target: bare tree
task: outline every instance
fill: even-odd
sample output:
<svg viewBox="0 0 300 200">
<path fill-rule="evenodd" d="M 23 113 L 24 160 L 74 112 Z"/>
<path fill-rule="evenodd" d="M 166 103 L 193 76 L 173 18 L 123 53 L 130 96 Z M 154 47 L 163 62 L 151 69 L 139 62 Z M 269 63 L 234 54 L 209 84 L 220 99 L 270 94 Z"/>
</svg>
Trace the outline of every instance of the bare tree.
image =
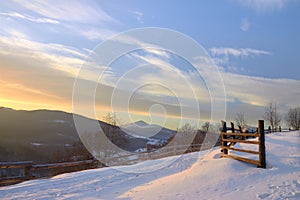
<svg viewBox="0 0 300 200">
<path fill-rule="evenodd" d="M 103 118 L 104 122 L 105 122 L 114 126 L 115 126 L 119 125 L 120 121 L 117 117 L 115 113 L 107 113 Z"/>
<path fill-rule="evenodd" d="M 179 142 L 178 140 L 179 144 L 183 144 L 188 145 L 186 144 L 191 144 L 194 138 L 197 131 L 196 130 L 191 124 L 187 123 L 185 123 L 182 127 L 178 129 L 177 134 L 179 134 L 180 141 Z"/>
<path fill-rule="evenodd" d="M 101 147 L 102 145 L 101 151 L 104 157 L 105 156 L 107 158 L 115 156 L 116 150 L 112 144 L 117 145 L 117 146 L 123 143 L 126 143 L 126 141 L 124 137 L 122 132 L 118 126 L 120 123 L 120 119 L 118 118 L 117 117 L 115 113 L 110 112 L 105 115 L 104 114 L 103 121 L 107 123 L 101 123 L 101 126 L 107 138 L 106 138 L 102 136 Z"/>
<path fill-rule="evenodd" d="M 191 134 L 195 132 L 195 128 L 190 124 L 188 123 L 186 123 L 177 131 L 182 132 L 186 134 Z"/>
<path fill-rule="evenodd" d="M 290 108 L 288 113 L 286 117 L 286 121 L 288 125 L 289 126 L 296 130 L 299 130 L 300 128 L 300 107 L 295 107 L 297 108 Z"/>
<path fill-rule="evenodd" d="M 204 132 L 208 132 L 210 127 L 210 122 L 206 122 L 202 125 L 202 129 Z"/>
<path fill-rule="evenodd" d="M 237 113 L 236 114 L 235 121 L 237 125 L 237 126 L 241 126 L 241 128 L 245 128 L 247 122 L 246 121 L 245 117 L 245 113 L 241 112 Z"/>
<path fill-rule="evenodd" d="M 120 134 L 120 129 L 118 127 L 119 123 L 120 125 L 120 121 L 117 117 L 115 113 L 107 113 L 103 118 L 103 120 L 108 124 L 102 124 L 102 127 L 104 132 L 109 139 L 115 142 L 118 140 L 119 140 Z"/>
<path fill-rule="evenodd" d="M 277 105 L 276 101 L 271 101 L 268 105 L 268 106 L 265 111 L 264 119 L 268 121 L 272 128 L 272 132 L 273 131 L 280 125 L 281 120 L 281 116 L 279 112 L 277 110 Z"/>
</svg>

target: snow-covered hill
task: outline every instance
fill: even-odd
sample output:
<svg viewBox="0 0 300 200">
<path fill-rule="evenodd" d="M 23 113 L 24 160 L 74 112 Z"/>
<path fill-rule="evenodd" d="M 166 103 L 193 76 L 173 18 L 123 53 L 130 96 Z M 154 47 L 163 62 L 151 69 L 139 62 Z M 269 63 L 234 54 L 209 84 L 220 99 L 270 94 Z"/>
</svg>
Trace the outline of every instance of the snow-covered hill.
<svg viewBox="0 0 300 200">
<path fill-rule="evenodd" d="M 186 154 L 182 156 L 178 156 L 175 162 L 172 162 L 169 166 L 162 169 L 156 170 L 160 163 L 164 163 L 173 160 L 171 157 L 158 160 L 151 160 L 130 166 L 121 166 L 113 168 L 106 168 L 90 170 L 60 175 L 49 179 L 27 181 L 19 184 L 0 188 L 0 198 L 5 199 L 119 199 L 231 199 L 300 199 L 300 132 L 278 133 L 266 135 L 267 163 L 267 169 L 256 168 L 256 166 L 227 158 L 220 158 L 220 148 L 207 153 L 202 159 L 199 159 L 199 153 Z M 144 168 L 152 172 L 148 173 L 134 173 L 136 168 L 140 170 Z M 205 153 L 201 151 L 201 156 Z M 132 170 L 132 174 L 127 172 Z"/>
</svg>

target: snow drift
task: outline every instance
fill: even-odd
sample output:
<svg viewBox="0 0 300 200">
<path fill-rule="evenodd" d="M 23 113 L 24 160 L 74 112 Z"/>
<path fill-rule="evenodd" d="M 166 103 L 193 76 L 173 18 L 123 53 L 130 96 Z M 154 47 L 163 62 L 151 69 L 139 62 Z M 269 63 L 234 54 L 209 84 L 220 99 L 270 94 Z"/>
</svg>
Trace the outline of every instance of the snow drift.
<svg viewBox="0 0 300 200">
<path fill-rule="evenodd" d="M 267 169 L 258 168 L 254 165 L 226 158 L 220 158 L 220 149 L 216 148 L 212 151 L 207 153 L 201 160 L 198 152 L 180 156 L 171 164 L 163 169 L 157 170 L 153 169 L 151 173 L 125 173 L 130 168 L 132 172 L 136 169 L 155 167 L 157 163 L 165 162 L 172 158 L 165 158 L 157 160 L 151 160 L 130 166 L 123 166 L 90 170 L 60 175 L 49 179 L 27 181 L 19 184 L 0 188 L 0 199 L 7 199 L 109 199 L 232 199 L 300 199 L 300 174 L 299 170 L 300 164 L 300 131 L 285 133 L 278 133 L 266 135 L 267 162 Z M 200 152 L 201 155 L 207 152 Z"/>
</svg>

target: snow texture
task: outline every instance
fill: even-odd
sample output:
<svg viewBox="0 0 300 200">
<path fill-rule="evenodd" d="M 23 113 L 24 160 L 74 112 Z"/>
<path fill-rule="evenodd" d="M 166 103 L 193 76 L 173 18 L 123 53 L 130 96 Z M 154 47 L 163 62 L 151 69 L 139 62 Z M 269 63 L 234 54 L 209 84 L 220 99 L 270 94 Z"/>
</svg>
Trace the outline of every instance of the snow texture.
<svg viewBox="0 0 300 200">
<path fill-rule="evenodd" d="M 296 132 L 270 134 L 266 135 L 267 163 L 267 169 L 262 169 L 258 168 L 254 165 L 227 158 L 220 158 L 220 149 L 216 148 L 209 152 L 192 153 L 179 156 L 169 166 L 159 170 L 155 170 L 157 164 L 170 161 L 171 157 L 162 159 L 145 161 L 136 165 L 97 169 L 59 175 L 49 179 L 33 180 L 10 186 L 0 187 L 0 199 L 127 199 L 220 199 L 252 199 L 300 199 L 300 131 Z M 151 173 L 125 173 L 124 171 L 134 171 L 141 168 L 150 169 Z M 204 155 L 203 159 L 198 159 Z"/>
</svg>

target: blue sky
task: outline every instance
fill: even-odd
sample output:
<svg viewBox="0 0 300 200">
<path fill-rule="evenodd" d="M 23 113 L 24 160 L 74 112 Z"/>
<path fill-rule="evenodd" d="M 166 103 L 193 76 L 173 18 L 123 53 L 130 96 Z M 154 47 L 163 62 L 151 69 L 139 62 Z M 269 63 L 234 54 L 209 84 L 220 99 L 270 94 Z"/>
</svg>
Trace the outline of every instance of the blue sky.
<svg viewBox="0 0 300 200">
<path fill-rule="evenodd" d="M 16 108 L 32 109 L 45 108 L 71 111 L 72 86 L 78 70 L 91 51 L 100 43 L 121 32 L 136 28 L 151 27 L 160 27 L 178 31 L 192 38 L 204 47 L 224 75 L 225 86 L 228 97 L 228 118 L 231 119 L 237 111 L 249 112 L 249 119 L 251 123 L 261 116 L 266 103 L 271 100 L 277 100 L 282 113 L 291 106 L 298 106 L 300 98 L 298 90 L 300 86 L 300 72 L 299 68 L 300 60 L 300 28 L 299 24 L 300 14 L 300 2 L 295 0 L 243 0 L 205 1 L 107 1 L 41 1 L 37 0 L 27 1 L 1 1 L 0 12 L 0 54 L 2 62 L 0 80 L 1 91 L 0 96 L 2 105 Z M 237 79 L 232 84 L 231 79 Z M 40 84 L 35 83 L 40 80 Z"/>
</svg>

